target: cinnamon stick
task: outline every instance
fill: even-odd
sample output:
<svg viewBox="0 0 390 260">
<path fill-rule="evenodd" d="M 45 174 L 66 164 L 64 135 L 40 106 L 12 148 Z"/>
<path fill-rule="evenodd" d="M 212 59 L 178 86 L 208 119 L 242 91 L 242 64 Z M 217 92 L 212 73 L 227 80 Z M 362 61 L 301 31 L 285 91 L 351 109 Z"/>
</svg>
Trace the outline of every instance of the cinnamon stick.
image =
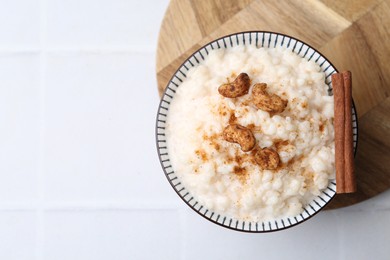
<svg viewBox="0 0 390 260">
<path fill-rule="evenodd" d="M 345 133 L 344 128 L 345 114 L 344 81 L 342 75 L 338 73 L 332 75 L 332 83 L 334 99 L 334 121 L 335 143 L 335 157 L 336 179 L 336 193 L 343 193 L 345 189 L 344 174 L 344 137 Z"/>
<path fill-rule="evenodd" d="M 342 72 L 344 84 L 345 100 L 345 122 L 344 147 L 345 175 L 344 173 L 345 181 L 345 193 L 349 193 L 356 192 L 356 181 L 354 169 L 353 141 L 352 124 L 352 76 L 350 71 Z"/>
<path fill-rule="evenodd" d="M 334 117 L 335 139 L 335 156 L 336 178 L 336 193 L 350 193 L 356 191 L 356 183 L 354 171 L 353 158 L 352 122 L 352 87 L 351 72 L 347 71 L 346 72 L 338 73 L 332 75 L 332 82 L 334 98 Z"/>
</svg>

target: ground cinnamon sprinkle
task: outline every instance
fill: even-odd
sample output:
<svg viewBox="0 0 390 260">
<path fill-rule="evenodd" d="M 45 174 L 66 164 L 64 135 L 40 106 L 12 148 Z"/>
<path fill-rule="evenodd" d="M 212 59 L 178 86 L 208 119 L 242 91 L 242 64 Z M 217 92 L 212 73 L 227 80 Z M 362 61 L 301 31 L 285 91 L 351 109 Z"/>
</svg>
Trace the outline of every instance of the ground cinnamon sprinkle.
<svg viewBox="0 0 390 260">
<path fill-rule="evenodd" d="M 238 123 L 237 122 L 237 117 L 235 115 L 234 111 L 231 111 L 229 121 L 228 121 L 230 125 Z"/>
<path fill-rule="evenodd" d="M 243 184 L 245 184 L 248 177 L 249 177 L 249 173 L 245 165 L 249 163 L 250 164 L 255 164 L 255 160 L 254 162 L 252 151 L 251 153 L 243 153 L 237 152 L 231 156 L 227 156 L 225 162 L 223 163 L 228 164 L 236 164 L 233 168 L 232 172 L 234 177 L 239 179 Z"/>
<path fill-rule="evenodd" d="M 250 98 L 248 98 L 242 102 L 241 105 L 244 106 L 250 106 L 252 101 L 251 100 L 253 99 Z M 245 108 L 246 110 L 248 109 L 246 108 Z M 250 110 L 246 111 L 249 112 L 249 111 Z"/>
<path fill-rule="evenodd" d="M 255 125 L 253 124 L 248 124 L 250 125 L 245 126 L 252 131 L 253 131 L 253 130 L 255 127 Z"/>
<path fill-rule="evenodd" d="M 290 160 L 286 163 L 280 163 L 276 169 L 272 171 L 274 171 L 276 172 L 282 169 L 287 168 L 289 170 L 291 170 L 295 168 L 293 167 L 300 165 L 301 162 L 304 158 L 304 156 L 300 155 L 299 156 L 295 156 Z"/>
<path fill-rule="evenodd" d="M 254 133 L 261 133 L 262 131 L 261 126 L 257 126 L 254 124 L 248 124 L 246 127 L 252 131 Z"/>
<path fill-rule="evenodd" d="M 229 78 L 235 80 L 233 79 L 237 78 L 237 74 L 234 72 L 232 72 L 230 76 L 231 77 Z M 229 82 L 230 82 L 230 81 L 229 80 Z"/>
<path fill-rule="evenodd" d="M 214 134 L 210 136 L 208 136 L 204 134 L 203 136 L 203 140 L 206 141 L 208 141 L 210 145 L 214 147 L 215 150 L 218 151 L 220 150 L 220 146 L 219 142 L 220 136 L 219 134 Z"/>
<path fill-rule="evenodd" d="M 233 172 L 235 173 L 233 174 L 242 175 L 243 175 L 247 173 L 246 168 L 241 167 L 237 166 L 234 166 Z"/>
<path fill-rule="evenodd" d="M 195 153 L 197 156 L 201 158 L 203 162 L 206 162 L 208 160 L 207 153 L 203 150 L 196 150 Z"/>
<path fill-rule="evenodd" d="M 230 113 L 231 109 L 228 108 L 224 105 L 220 105 L 219 107 L 218 105 L 217 111 L 218 109 L 218 114 L 221 116 L 226 116 L 229 111 Z"/>
<path fill-rule="evenodd" d="M 322 132 L 324 131 L 325 124 L 322 122 L 321 123 L 319 126 L 319 131 Z"/>
<path fill-rule="evenodd" d="M 291 143 L 287 140 L 275 139 L 273 142 L 276 149 L 279 150 L 284 146 L 286 146 L 290 144 Z"/>
</svg>

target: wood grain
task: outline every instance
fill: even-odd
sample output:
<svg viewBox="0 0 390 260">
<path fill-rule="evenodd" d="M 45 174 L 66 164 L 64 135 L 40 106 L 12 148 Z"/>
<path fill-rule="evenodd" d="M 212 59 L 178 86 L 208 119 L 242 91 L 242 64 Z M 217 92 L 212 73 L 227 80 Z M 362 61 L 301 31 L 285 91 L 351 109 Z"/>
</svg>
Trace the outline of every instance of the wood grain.
<svg viewBox="0 0 390 260">
<path fill-rule="evenodd" d="M 250 4 L 253 0 L 232 1 L 218 0 L 213 1 L 205 0 L 191 0 L 192 7 L 195 13 L 197 19 L 198 25 L 201 31 L 203 36 L 207 36 L 215 30 L 222 24 L 229 20 L 237 13 Z"/>
<path fill-rule="evenodd" d="M 193 10 L 190 0 L 181 0 L 179 1 L 171 1 L 167 10 L 160 29 L 160 35 L 164 35 L 163 39 L 160 38 L 158 44 L 156 66 L 158 71 L 172 63 L 176 58 L 182 55 L 182 53 L 189 49 L 197 42 L 203 38 L 201 31 L 197 23 L 197 19 Z"/>
<path fill-rule="evenodd" d="M 385 75 L 383 75 L 378 63 L 361 30 L 357 24 L 353 24 L 339 35 L 319 49 L 340 71 L 349 70 L 352 72 L 354 85 L 353 86 L 353 96 L 355 103 L 357 106 L 358 116 L 361 117 L 380 102 L 387 97 L 388 89 L 388 85 L 384 79 Z"/>
<path fill-rule="evenodd" d="M 161 95 L 170 78 L 183 61 L 201 46 L 214 39 L 235 32 L 250 30 L 268 30 L 284 33 L 298 38 L 317 48 L 340 70 L 351 70 L 353 75 L 353 95 L 359 118 L 359 143 L 355 163 L 358 191 L 353 194 L 337 195 L 327 207 L 329 209 L 347 206 L 370 198 L 390 188 L 390 0 L 278 0 L 171 0 L 161 26 L 157 54 L 156 69 L 158 84 L 158 90 Z"/>
<path fill-rule="evenodd" d="M 309 0 L 303 0 L 299 2 L 292 0 L 283 0 L 279 1 L 267 0 L 259 0 L 251 3 L 248 8 L 244 9 L 221 26 L 201 42 L 203 44 L 214 38 L 239 31 L 248 30 L 262 30 L 275 31 L 291 35 L 299 35 L 302 40 L 317 48 L 341 32 L 351 24 L 336 13 L 323 6 L 320 2 Z"/>
<path fill-rule="evenodd" d="M 363 38 L 366 40 L 367 46 L 370 49 L 375 61 L 377 62 L 378 68 L 380 71 L 380 76 L 383 77 L 384 84 L 388 86 L 385 90 L 385 96 L 390 96 L 390 36 L 390 0 L 388 0 L 383 2 L 356 22 L 361 32 Z"/>
<path fill-rule="evenodd" d="M 341 1 L 339 0 L 321 0 L 325 5 L 334 10 L 342 16 L 349 20 L 350 21 L 355 21 L 381 2 L 381 0 L 346 0 Z"/>
</svg>

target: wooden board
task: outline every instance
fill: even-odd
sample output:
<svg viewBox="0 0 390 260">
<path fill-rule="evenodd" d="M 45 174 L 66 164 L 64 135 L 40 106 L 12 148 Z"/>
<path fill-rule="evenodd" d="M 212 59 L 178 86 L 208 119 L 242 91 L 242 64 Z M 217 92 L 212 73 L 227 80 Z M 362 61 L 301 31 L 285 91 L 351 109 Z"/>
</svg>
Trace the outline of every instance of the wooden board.
<svg viewBox="0 0 390 260">
<path fill-rule="evenodd" d="M 235 32 L 250 30 L 266 30 L 284 33 L 301 39 L 319 50 L 340 70 L 351 70 L 353 74 L 353 95 L 359 118 L 359 139 L 357 155 L 355 159 L 358 188 L 357 194 L 338 195 L 327 207 L 328 209 L 348 206 L 370 198 L 390 188 L 390 0 L 304 0 L 300 1 L 288 0 L 171 0 L 161 26 L 157 52 L 156 68 L 159 94 L 161 95 L 167 83 L 181 63 L 199 47 L 216 38 Z"/>
</svg>

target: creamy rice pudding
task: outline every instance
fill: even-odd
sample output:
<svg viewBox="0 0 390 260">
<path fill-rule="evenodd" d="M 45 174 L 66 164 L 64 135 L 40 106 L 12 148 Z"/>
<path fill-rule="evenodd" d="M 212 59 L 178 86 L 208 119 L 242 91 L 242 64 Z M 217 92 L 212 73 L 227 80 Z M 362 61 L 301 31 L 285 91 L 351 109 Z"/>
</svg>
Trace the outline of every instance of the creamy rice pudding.
<svg viewBox="0 0 390 260">
<path fill-rule="evenodd" d="M 257 48 L 253 46 L 239 46 L 226 49 L 212 50 L 202 64 L 190 69 L 185 79 L 178 89 L 170 105 L 166 127 L 166 134 L 169 157 L 175 172 L 192 196 L 208 209 L 220 214 L 243 220 L 262 221 L 297 215 L 303 211 L 303 207 L 328 186 L 330 180 L 335 178 L 334 156 L 333 97 L 328 95 L 323 72 L 315 62 L 309 61 L 282 47 L 272 48 Z M 249 77 L 250 88 L 236 97 L 227 97 L 218 92 L 221 85 L 232 83 L 242 73 L 246 73 Z M 254 148 L 249 146 L 243 150 L 239 143 L 228 141 L 226 132 L 239 126 L 249 130 L 254 138 Z M 265 90 L 270 96 L 279 97 L 282 109 L 273 111 L 255 104 L 254 93 Z M 258 161 L 256 151 L 272 151 L 279 156 L 272 168 Z"/>
</svg>

